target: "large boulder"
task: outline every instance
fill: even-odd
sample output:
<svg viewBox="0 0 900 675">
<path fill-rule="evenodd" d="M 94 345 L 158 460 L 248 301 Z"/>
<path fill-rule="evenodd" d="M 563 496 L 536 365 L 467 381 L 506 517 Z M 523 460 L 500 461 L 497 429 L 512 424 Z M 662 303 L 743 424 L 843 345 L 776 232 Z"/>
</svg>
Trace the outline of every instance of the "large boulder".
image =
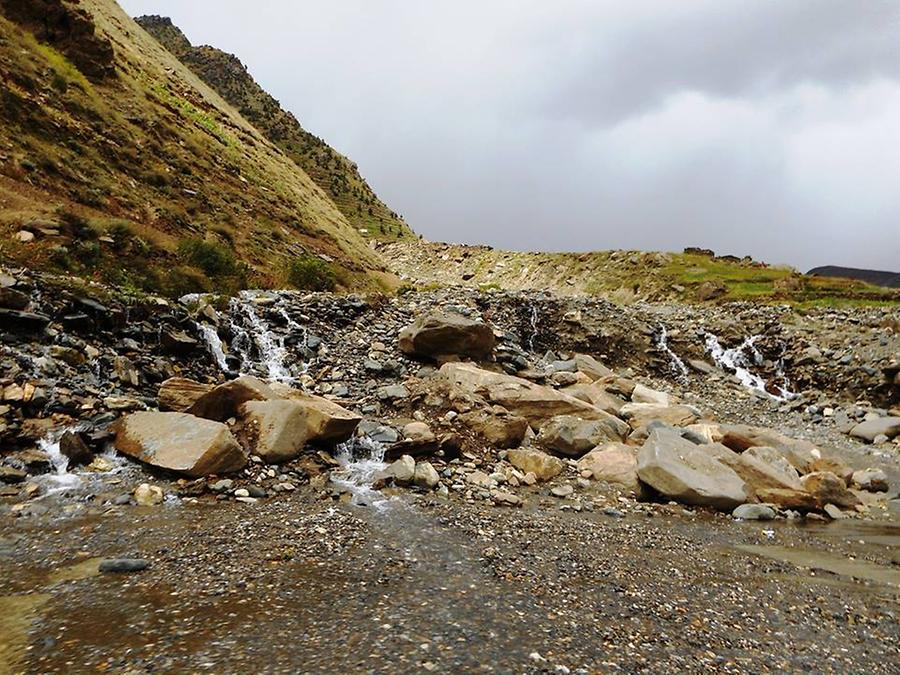
<svg viewBox="0 0 900 675">
<path fill-rule="evenodd" d="M 524 439 L 528 430 L 528 422 L 525 418 L 518 415 L 512 415 L 506 412 L 496 413 L 483 410 L 478 410 L 460 415 L 459 420 L 478 435 L 492 447 L 504 449 L 518 447 Z"/>
<path fill-rule="evenodd" d="M 721 444 L 714 443 L 706 445 L 699 446 L 717 460 L 735 471 L 748 486 L 755 492 L 762 488 L 791 489 L 802 489 L 798 474 L 795 469 L 784 460 L 779 457 L 784 464 L 767 462 L 748 452 L 741 454 L 735 452 Z"/>
<path fill-rule="evenodd" d="M 526 474 L 533 473 L 538 480 L 545 481 L 552 479 L 563 471 L 564 466 L 561 460 L 542 451 L 530 448 L 519 448 L 508 450 L 507 461 L 513 466 Z"/>
<path fill-rule="evenodd" d="M 580 383 L 563 388 L 561 392 L 590 404 L 607 412 L 612 415 L 619 415 L 621 408 L 625 405 L 625 401 L 614 394 L 607 392 L 605 388 L 599 383 L 584 384 Z"/>
<path fill-rule="evenodd" d="M 490 402 L 501 406 L 510 412 L 526 418 L 533 428 L 539 429 L 552 418 L 558 415 L 573 415 L 584 419 L 605 420 L 611 417 L 608 413 L 590 404 L 551 388 L 537 384 L 521 378 L 485 370 L 468 363 L 447 363 L 441 367 L 439 374 L 464 392 L 480 395 Z"/>
<path fill-rule="evenodd" d="M 309 438 L 309 429 L 308 410 L 303 404 L 292 400 L 274 399 L 262 401 L 248 401 L 241 406 L 240 413 L 243 420 L 241 427 L 241 434 L 246 440 L 245 445 L 265 461 L 269 463 L 279 463 L 291 460 L 299 455 Z"/>
<path fill-rule="evenodd" d="M 801 474 L 809 472 L 811 463 L 821 457 L 821 452 L 813 443 L 800 439 L 794 439 L 769 428 L 735 424 L 727 425 L 723 424 L 719 426 L 720 437 L 719 442 L 733 450 L 740 453 L 752 447 L 768 447 L 773 448 L 780 452 Z"/>
<path fill-rule="evenodd" d="M 496 341 L 492 328 L 487 324 L 473 321 L 459 315 L 448 313 L 432 313 L 417 319 L 413 324 L 402 329 L 399 336 L 399 348 L 405 354 L 429 357 L 436 357 L 452 355 L 467 356 L 478 359 L 490 356 Z"/>
<path fill-rule="evenodd" d="M 623 440 L 629 429 L 628 425 L 617 418 L 610 415 L 603 419 L 591 420 L 586 420 L 570 415 L 559 415 L 549 420 L 542 428 L 538 437 L 538 441 L 543 447 L 571 457 L 579 457 L 599 445 L 606 442 Z"/>
<path fill-rule="evenodd" d="M 334 402 L 322 397 L 310 394 L 278 384 L 273 384 L 269 387 L 277 394 L 303 405 L 307 412 L 308 440 L 326 443 L 337 443 L 342 442 L 350 438 L 362 419 L 360 415 L 345 408 Z"/>
<path fill-rule="evenodd" d="M 669 406 L 672 402 L 670 395 L 664 392 L 652 389 L 639 383 L 635 385 L 630 399 L 634 403 L 640 403 L 664 406 Z"/>
<path fill-rule="evenodd" d="M 201 418 L 219 421 L 223 421 L 237 416 L 242 405 L 247 402 L 253 400 L 260 401 L 281 398 L 270 386 L 258 378 L 250 376 L 243 376 L 214 387 L 209 391 L 198 398 L 187 412 Z"/>
<path fill-rule="evenodd" d="M 597 380 L 601 378 L 608 377 L 613 375 L 613 371 L 592 356 L 584 354 L 575 354 L 573 359 L 579 372 L 583 373 L 592 380 Z"/>
<path fill-rule="evenodd" d="M 900 417 L 881 417 L 865 421 L 853 427 L 850 431 L 850 435 L 870 443 L 880 436 L 886 436 L 889 440 L 900 434 Z"/>
<path fill-rule="evenodd" d="M 685 504 L 710 507 L 729 512 L 742 503 L 748 501 L 748 488 L 743 480 L 730 468 L 718 461 L 702 448 L 684 439 L 676 433 L 667 429 L 655 428 L 638 453 L 637 473 L 640 480 L 665 496 Z"/>
<path fill-rule="evenodd" d="M 664 423 L 671 426 L 684 427 L 692 424 L 700 418 L 700 412 L 692 406 L 686 405 L 674 405 L 670 406 L 650 403 L 628 403 L 620 409 L 619 414 L 628 421 L 629 425 L 634 429 L 646 426 L 655 421 Z"/>
<path fill-rule="evenodd" d="M 158 394 L 158 404 L 161 411 L 186 412 L 203 396 L 213 390 L 213 385 L 203 384 L 187 378 L 175 377 L 166 380 L 161 384 Z"/>
<path fill-rule="evenodd" d="M 641 488 L 637 473 L 636 448 L 619 443 L 607 443 L 590 451 L 578 461 L 577 465 L 579 472 L 589 472 L 594 480 L 621 485 L 636 494 L 641 494 Z"/>
<path fill-rule="evenodd" d="M 115 425 L 115 447 L 119 452 L 156 467 L 178 472 L 194 477 L 238 471 L 246 465 L 247 457 L 227 427 L 219 422 L 199 418 L 189 414 L 173 412 L 137 412 L 120 419 Z"/>
<path fill-rule="evenodd" d="M 860 499 L 848 489 L 844 480 L 838 476 L 829 472 L 821 471 L 808 474 L 802 477 L 801 482 L 804 490 L 814 496 L 820 508 L 830 504 L 844 508 L 853 508 L 861 504 Z"/>
</svg>

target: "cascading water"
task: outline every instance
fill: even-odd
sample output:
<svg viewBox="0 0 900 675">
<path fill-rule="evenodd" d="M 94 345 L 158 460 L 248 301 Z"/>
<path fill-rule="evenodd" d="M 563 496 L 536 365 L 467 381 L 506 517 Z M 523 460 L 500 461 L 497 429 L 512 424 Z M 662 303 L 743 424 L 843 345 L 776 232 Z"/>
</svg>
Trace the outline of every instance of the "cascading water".
<svg viewBox="0 0 900 675">
<path fill-rule="evenodd" d="M 764 362 L 764 357 L 755 345 L 756 341 L 760 339 L 759 335 L 748 337 L 737 347 L 730 349 L 725 349 L 713 333 L 705 333 L 705 341 L 707 350 L 715 363 L 728 372 L 732 372 L 743 385 L 755 391 L 761 392 L 780 400 L 788 400 L 796 396 L 787 389 L 787 382 L 783 372 L 776 371 L 776 376 L 780 377 L 785 384 L 781 386 L 774 385 L 775 393 L 768 390 L 766 382 L 761 376 L 753 372 L 752 368 L 760 366 Z"/>
<path fill-rule="evenodd" d="M 230 305 L 232 328 L 235 336 L 231 345 L 241 358 L 241 372 L 250 372 L 254 366 L 259 366 L 270 380 L 289 384 L 295 382 L 295 377 L 285 363 L 287 352 L 283 338 L 276 337 L 258 312 L 253 300 L 254 295 L 243 291 L 239 297 L 232 298 Z M 259 363 L 253 361 L 252 351 L 255 344 L 259 354 Z"/>
<path fill-rule="evenodd" d="M 222 342 L 215 327 L 204 323 L 198 323 L 197 327 L 203 338 L 211 355 L 215 360 L 220 369 L 225 373 L 229 370 Z"/>
<path fill-rule="evenodd" d="M 46 491 L 40 498 L 80 488 L 95 478 L 102 475 L 111 475 L 120 473 L 131 465 L 126 460 L 117 454 L 111 446 L 105 451 L 99 455 L 111 469 L 102 474 L 94 473 L 83 468 L 76 470 L 71 470 L 69 466 L 69 459 L 60 451 L 60 440 L 67 431 L 77 431 L 81 428 L 77 425 L 56 430 L 38 441 L 38 447 L 48 456 L 53 470 L 49 473 L 36 477 L 36 483 L 45 485 Z"/>
<path fill-rule="evenodd" d="M 682 360 L 671 348 L 668 343 L 668 334 L 666 326 L 660 323 L 659 331 L 656 336 L 656 345 L 659 350 L 668 356 L 671 369 L 677 380 L 682 381 L 687 379 L 688 375 L 688 370 L 685 364 Z"/>
<path fill-rule="evenodd" d="M 338 446 L 335 458 L 341 468 L 332 472 L 331 480 L 352 494 L 351 503 L 360 506 L 373 506 L 380 510 L 390 499 L 372 488 L 376 475 L 388 465 L 384 462 L 385 449 L 382 444 L 367 438 L 354 438 Z"/>
<path fill-rule="evenodd" d="M 538 331 L 538 309 L 536 305 L 532 305 L 530 308 L 530 333 L 528 343 L 529 351 L 534 353 L 535 345 L 535 341 Z"/>
</svg>

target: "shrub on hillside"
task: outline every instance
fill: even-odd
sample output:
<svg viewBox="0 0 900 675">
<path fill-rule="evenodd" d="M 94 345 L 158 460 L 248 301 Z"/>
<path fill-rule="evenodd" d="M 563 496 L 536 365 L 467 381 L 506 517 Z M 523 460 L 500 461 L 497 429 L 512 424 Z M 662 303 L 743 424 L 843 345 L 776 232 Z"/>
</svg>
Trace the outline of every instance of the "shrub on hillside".
<svg viewBox="0 0 900 675">
<path fill-rule="evenodd" d="M 330 291 L 336 287 L 337 279 L 335 272 L 331 265 L 325 261 L 311 255 L 304 255 L 292 259 L 288 262 L 286 274 L 288 283 L 301 290 Z"/>
<path fill-rule="evenodd" d="M 178 249 L 179 255 L 189 264 L 202 270 L 210 277 L 240 276 L 241 268 L 232 251 L 227 247 L 219 243 L 206 241 L 199 239 L 187 239 L 180 243 Z"/>
</svg>

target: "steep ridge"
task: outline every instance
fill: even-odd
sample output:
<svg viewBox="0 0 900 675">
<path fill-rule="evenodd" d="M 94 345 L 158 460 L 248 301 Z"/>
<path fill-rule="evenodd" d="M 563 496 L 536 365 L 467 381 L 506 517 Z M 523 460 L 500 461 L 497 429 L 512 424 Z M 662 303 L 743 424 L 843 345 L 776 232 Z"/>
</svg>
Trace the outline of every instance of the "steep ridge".
<svg viewBox="0 0 900 675">
<path fill-rule="evenodd" d="M 220 96 L 129 18 L 113 0 L 43 0 L 39 3 L 2 0 L 0 26 L 0 257 L 12 263 L 67 271 L 129 288 L 174 294 L 197 290 L 230 291 L 243 286 L 378 287 L 388 279 L 379 256 L 315 182 Z M 63 33 L 52 26 L 76 27 Z"/>
<path fill-rule="evenodd" d="M 193 46 L 181 30 L 167 17 L 149 15 L 136 18 L 136 22 L 155 38 L 228 102 L 303 169 L 334 202 L 349 221 L 363 233 L 381 240 L 404 238 L 412 234 L 406 223 L 380 200 L 359 173 L 356 164 L 334 150 L 321 139 L 305 130 L 291 113 L 283 109 L 278 101 L 260 87 L 237 57 L 210 46 Z"/>
</svg>

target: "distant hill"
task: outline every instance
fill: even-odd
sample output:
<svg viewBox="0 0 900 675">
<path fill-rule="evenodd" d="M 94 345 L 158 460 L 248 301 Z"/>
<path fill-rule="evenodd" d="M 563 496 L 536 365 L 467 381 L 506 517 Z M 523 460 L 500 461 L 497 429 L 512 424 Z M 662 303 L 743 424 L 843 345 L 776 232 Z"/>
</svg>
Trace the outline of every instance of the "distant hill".
<svg viewBox="0 0 900 675">
<path fill-rule="evenodd" d="M 282 108 L 278 101 L 260 87 L 249 73 L 245 65 L 235 56 L 210 46 L 193 46 L 183 32 L 166 17 L 150 15 L 136 18 L 136 22 L 235 108 L 305 171 L 332 200 L 351 223 L 366 234 L 380 240 L 404 238 L 412 234 L 406 223 L 380 200 L 358 172 L 357 165 L 333 149 L 321 139 L 306 131 L 292 114 Z"/>
<path fill-rule="evenodd" d="M 331 287 L 375 289 L 392 282 L 383 262 L 359 228 L 382 225 L 386 238 L 393 239 L 409 231 L 368 189 L 349 160 L 338 155 L 316 138 L 302 135 L 297 124 L 254 84 L 237 60 L 215 51 L 199 50 L 193 60 L 214 65 L 196 67 L 218 85 L 215 90 L 133 21 L 113 0 L 0 0 L 0 263 L 44 268 L 101 280 L 125 289 L 176 294 L 200 290 L 231 292 L 240 287 Z M 279 130 L 298 147 L 291 153 L 271 140 Z M 217 92 L 221 91 L 255 118 L 251 123 Z"/>
<path fill-rule="evenodd" d="M 853 279 L 863 281 L 872 285 L 893 288 L 900 288 L 900 273 L 865 269 L 843 267 L 837 266 L 821 266 L 810 270 L 807 274 L 811 276 L 830 277 Z"/>
</svg>

